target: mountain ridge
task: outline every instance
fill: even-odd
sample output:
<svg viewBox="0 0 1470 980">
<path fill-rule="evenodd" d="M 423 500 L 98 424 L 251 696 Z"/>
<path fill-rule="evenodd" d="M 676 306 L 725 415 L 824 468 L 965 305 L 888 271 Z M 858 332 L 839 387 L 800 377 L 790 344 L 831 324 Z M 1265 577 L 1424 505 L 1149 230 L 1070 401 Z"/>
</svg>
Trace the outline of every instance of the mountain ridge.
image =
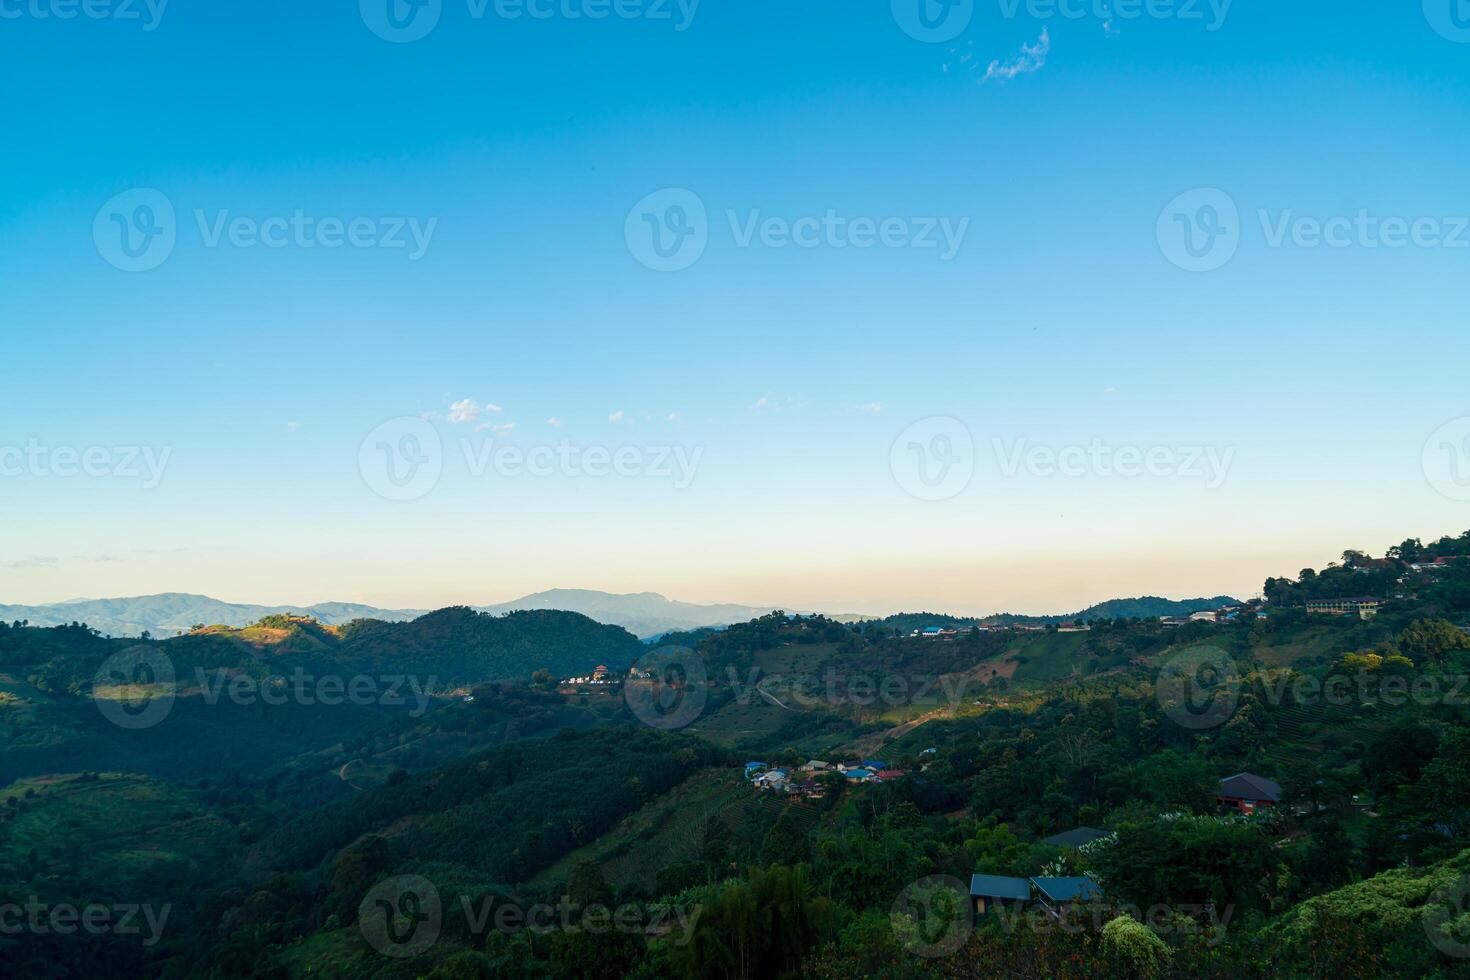
<svg viewBox="0 0 1470 980">
<path fill-rule="evenodd" d="M 158 638 L 186 633 L 197 624 L 243 627 L 271 615 L 311 616 L 325 625 L 340 626 L 357 619 L 403 622 L 417 619 L 433 610 L 416 608 L 391 609 L 362 603 L 331 601 L 307 605 L 234 603 L 197 593 L 167 592 L 139 596 L 73 600 L 33 605 L 0 605 L 0 621 L 25 620 L 36 626 L 52 626 L 80 622 L 111 636 L 139 636 L 145 631 Z M 666 633 L 722 627 L 758 618 L 777 608 L 805 614 L 815 610 L 733 603 L 692 603 L 671 599 L 657 592 L 612 593 L 598 590 L 557 588 L 534 593 L 505 602 L 469 607 L 478 612 L 494 614 L 532 610 L 558 610 L 577 612 L 605 625 L 621 626 L 642 639 L 656 638 Z M 1003 613 L 985 617 L 959 616 L 938 613 L 896 614 L 902 616 L 925 616 L 965 622 L 1058 622 L 1076 618 L 1176 615 L 1233 602 L 1230 597 L 1173 600 L 1148 596 L 1108 600 L 1071 615 L 1021 616 Z M 841 621 L 868 619 L 883 621 L 894 617 L 825 613 Z"/>
<path fill-rule="evenodd" d="M 360 603 L 329 601 L 309 605 L 233 603 L 196 593 L 166 592 L 139 596 L 73 600 L 32 605 L 0 604 L 0 621 L 25 620 L 38 627 L 82 622 L 108 635 L 135 636 L 145 631 L 155 636 L 180 635 L 198 624 L 243 627 L 271 615 L 312 616 L 325 625 L 340 626 L 356 619 L 375 619 L 390 623 L 414 620 L 434 610 L 415 608 L 392 609 Z M 776 608 L 732 603 L 699 604 L 672 600 L 656 592 L 614 593 L 583 589 L 551 589 L 504 602 L 472 606 L 475 611 L 494 614 L 530 610 L 559 610 L 581 613 L 603 624 L 621 626 L 642 638 L 676 630 L 718 627 L 755 618 Z"/>
</svg>

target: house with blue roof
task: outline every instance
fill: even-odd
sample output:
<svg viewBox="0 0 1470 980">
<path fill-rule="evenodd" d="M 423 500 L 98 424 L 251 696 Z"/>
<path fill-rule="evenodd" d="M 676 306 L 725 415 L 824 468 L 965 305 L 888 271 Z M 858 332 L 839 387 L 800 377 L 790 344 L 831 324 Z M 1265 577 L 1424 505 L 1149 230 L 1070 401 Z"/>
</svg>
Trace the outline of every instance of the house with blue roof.
<svg viewBox="0 0 1470 980">
<path fill-rule="evenodd" d="M 1093 879 L 1083 876 L 1077 877 L 1032 877 L 1031 884 L 1035 887 L 1042 905 L 1054 916 L 1062 914 L 1070 907 L 1102 898 L 1102 891 Z"/>
<path fill-rule="evenodd" d="M 979 874 L 973 874 L 970 883 L 970 892 L 976 915 L 985 915 L 999 908 L 1009 908 L 1020 909 L 1031 896 L 1031 883 L 1024 878 Z"/>
<path fill-rule="evenodd" d="M 750 761 L 745 764 L 744 773 L 746 779 L 750 779 L 754 774 L 769 768 L 769 764 L 757 761 Z"/>
<path fill-rule="evenodd" d="M 875 760 L 863 760 L 860 764 L 861 768 L 871 769 L 875 771 L 883 770 L 888 768 L 887 764 L 881 761 Z"/>
</svg>

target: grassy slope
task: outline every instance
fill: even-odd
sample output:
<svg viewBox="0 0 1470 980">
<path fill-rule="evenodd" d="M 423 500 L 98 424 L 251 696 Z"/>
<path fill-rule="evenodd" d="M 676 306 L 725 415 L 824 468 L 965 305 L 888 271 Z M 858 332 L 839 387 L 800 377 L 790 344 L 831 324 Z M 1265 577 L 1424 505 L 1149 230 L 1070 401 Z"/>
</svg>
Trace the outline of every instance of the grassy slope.
<svg viewBox="0 0 1470 980">
<path fill-rule="evenodd" d="M 1083 656 L 1081 649 L 1087 637 L 1086 633 L 1037 633 L 1020 636 L 1007 651 L 1007 656 L 1017 658 L 1020 662 L 1012 676 L 1015 684 L 1042 684 L 1066 678 L 1074 674 L 1079 667 Z"/>
</svg>

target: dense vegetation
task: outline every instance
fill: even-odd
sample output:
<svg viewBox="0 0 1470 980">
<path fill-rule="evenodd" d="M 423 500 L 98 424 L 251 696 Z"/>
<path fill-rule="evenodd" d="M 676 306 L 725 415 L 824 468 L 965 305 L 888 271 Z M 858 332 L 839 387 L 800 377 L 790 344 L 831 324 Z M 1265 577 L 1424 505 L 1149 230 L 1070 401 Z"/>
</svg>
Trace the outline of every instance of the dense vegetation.
<svg viewBox="0 0 1470 980">
<path fill-rule="evenodd" d="M 0 714 L 0 780 L 85 769 L 134 771 L 173 777 L 196 778 L 233 770 L 257 773 L 303 753 L 370 739 L 390 726 L 412 723 L 479 684 L 528 680 L 537 668 L 588 674 L 598 664 L 624 669 L 645 650 L 631 634 L 570 612 L 536 611 L 493 616 L 452 607 L 403 624 L 360 620 L 334 630 L 302 617 L 270 616 L 247 628 L 200 627 L 188 635 L 160 641 L 108 639 L 82 624 L 47 629 L 0 623 L 0 704 L 9 704 Z M 152 695 L 171 701 L 165 724 L 134 730 L 117 727 L 99 713 L 96 702 L 98 674 L 115 669 L 118 658 L 139 660 L 124 672 L 171 673 L 172 683 L 155 685 Z M 524 734 L 580 723 L 561 707 L 544 702 L 515 717 L 512 727 Z M 465 712 L 446 722 L 474 737 L 493 727 L 483 712 Z"/>
<path fill-rule="evenodd" d="M 110 728 L 89 703 L 98 666 L 119 648 L 84 627 L 0 629 L 0 761 L 15 780 L 0 792 L 0 894 L 51 903 L 170 903 L 172 916 L 155 945 L 117 934 L 65 935 L 32 930 L 0 936 L 7 976 L 716 977 L 1470 977 L 1470 562 L 1429 563 L 1470 551 L 1465 537 L 1402 544 L 1382 560 L 1351 552 L 1326 569 L 1268 581 L 1266 597 L 1219 621 L 1169 625 L 1152 616 L 1092 616 L 1087 632 L 966 628 L 946 640 L 909 637 L 913 628 L 950 622 L 926 615 L 852 624 L 776 612 L 730 628 L 664 637 L 700 665 L 671 689 L 701 708 L 680 732 L 645 728 L 616 691 L 564 690 L 553 678 L 599 664 L 625 668 L 644 649 L 624 633 L 554 612 L 490 617 L 451 608 L 407 624 L 355 623 L 335 631 L 293 617 L 142 646 L 166 651 L 182 676 L 198 666 L 264 679 L 291 668 L 443 672 L 457 687 L 421 712 L 360 704 L 336 717 L 319 706 L 210 706 L 181 693 L 168 720 L 145 732 Z M 942 883 L 975 875 L 1091 877 L 1104 896 L 1060 919 L 1020 912 L 978 917 Z M 877 758 L 904 776 L 867 786 L 826 773 L 818 799 L 753 791 L 741 768 L 752 757 L 776 765 Z M 1281 784 L 1279 805 L 1244 814 L 1221 809 L 1218 781 L 1246 771 Z M 1307 598 L 1371 595 L 1384 601 L 1374 618 L 1309 614 Z M 1046 843 L 1047 837 L 1082 826 L 1109 832 L 1079 849 Z M 422 922 L 430 939 L 422 948 L 384 945 L 380 929 L 417 935 Z"/>
<path fill-rule="evenodd" d="M 580 614 L 546 610 L 529 610 L 496 615 L 475 612 L 465 607 L 449 607 L 408 622 L 356 620 L 341 627 L 339 634 L 344 658 L 365 671 L 394 671 L 436 676 L 446 685 L 457 686 L 491 680 L 526 679 L 535 667 L 548 669 L 558 676 L 589 672 L 600 663 L 616 670 L 627 669 L 644 651 L 642 644 L 622 627 L 602 625 Z"/>
</svg>

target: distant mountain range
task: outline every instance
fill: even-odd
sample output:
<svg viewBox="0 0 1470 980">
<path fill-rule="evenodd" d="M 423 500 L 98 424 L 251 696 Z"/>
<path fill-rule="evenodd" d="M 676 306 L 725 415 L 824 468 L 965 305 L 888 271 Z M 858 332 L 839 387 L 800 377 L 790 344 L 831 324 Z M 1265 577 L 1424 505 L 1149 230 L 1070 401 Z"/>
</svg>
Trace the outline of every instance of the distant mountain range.
<svg viewBox="0 0 1470 980">
<path fill-rule="evenodd" d="M 159 638 L 188 632 L 195 624 L 246 626 L 268 615 L 286 614 L 312 616 L 325 625 L 338 626 L 355 619 L 373 619 L 389 622 L 412 620 L 430 611 L 423 609 L 386 609 L 358 603 L 330 602 L 307 606 L 238 604 L 194 594 L 168 593 L 127 598 L 83 599 L 34 606 L 0 605 L 0 618 L 7 622 L 25 620 L 38 627 L 82 622 L 109 636 L 136 636 L 146 631 Z M 592 590 L 558 589 L 533 594 L 505 603 L 474 607 L 476 611 L 497 614 L 525 610 L 561 610 L 580 613 L 600 623 L 620 626 L 645 639 L 671 632 L 742 623 L 768 613 L 777 607 L 679 602 L 653 592 L 615 594 Z M 1049 622 L 1076 619 L 1182 615 L 1235 602 L 1228 596 L 1174 601 L 1157 597 L 1110 600 L 1070 616 L 1022 616 L 958 617 L 935 614 L 903 614 L 925 620 L 925 625 L 940 625 L 939 620 L 961 622 Z M 832 618 L 850 622 L 862 617 L 843 613 Z"/>
<path fill-rule="evenodd" d="M 284 614 L 312 616 L 325 625 L 340 625 L 355 619 L 369 618 L 390 622 L 412 620 L 430 611 L 423 609 L 387 609 L 356 603 L 328 602 L 308 606 L 240 604 L 226 602 L 206 596 L 182 593 L 168 593 L 127 598 L 83 599 L 34 606 L 0 605 L 0 619 L 9 622 L 25 620 L 38 627 L 80 622 L 111 636 L 136 636 L 146 631 L 159 638 L 187 632 L 196 624 L 242 627 L 269 615 Z M 600 623 L 620 626 L 644 639 L 673 631 L 723 626 L 756 618 L 776 608 L 733 604 L 699 604 L 675 601 L 655 593 L 614 594 L 590 590 L 560 589 L 533 594 L 505 603 L 474 607 L 476 611 L 496 614 L 525 610 L 560 610 L 578 612 Z"/>
<path fill-rule="evenodd" d="M 552 609 L 578 612 L 598 622 L 621 626 L 643 639 L 669 632 L 721 626 L 748 621 L 782 607 L 789 612 L 799 611 L 790 607 L 731 604 L 698 604 L 671 600 L 658 593 L 613 594 L 594 590 L 557 589 L 526 596 L 503 604 L 477 607 L 479 611 L 495 613 L 537 609 Z"/>
<path fill-rule="evenodd" d="M 325 625 L 339 625 L 357 618 L 373 618 L 396 621 L 415 618 L 427 610 L 387 610 L 360 604 L 332 602 L 303 607 L 283 605 L 277 606 L 231 603 L 201 595 L 181 593 L 165 593 L 153 595 L 122 598 L 82 599 L 33 606 L 0 605 L 0 618 L 8 622 L 27 620 L 34 626 L 51 626 L 82 622 L 105 634 L 115 636 L 136 636 L 146 630 L 156 637 L 165 637 L 187 632 L 196 624 L 240 627 L 251 624 L 268 615 L 283 614 L 313 616 Z"/>
</svg>

